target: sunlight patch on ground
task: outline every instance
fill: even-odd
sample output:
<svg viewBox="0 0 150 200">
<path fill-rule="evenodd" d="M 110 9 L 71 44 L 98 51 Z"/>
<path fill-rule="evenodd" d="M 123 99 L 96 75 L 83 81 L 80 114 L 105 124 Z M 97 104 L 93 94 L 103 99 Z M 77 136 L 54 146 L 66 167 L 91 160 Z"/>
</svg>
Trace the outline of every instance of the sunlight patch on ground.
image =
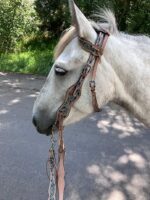
<svg viewBox="0 0 150 200">
<path fill-rule="evenodd" d="M 131 195 L 132 197 L 133 195 L 134 199 L 143 200 L 149 200 L 149 197 L 145 195 L 145 192 L 143 191 L 147 190 L 147 191 L 149 190 L 147 181 L 148 181 L 146 177 L 144 177 L 139 174 L 135 174 L 134 176 L 133 174 L 133 178 L 132 176 L 131 182 L 126 185 L 126 189 Z"/>
<path fill-rule="evenodd" d="M 29 97 L 33 98 L 37 97 L 37 94 L 31 94 L 26 96 Z"/>
<path fill-rule="evenodd" d="M 130 199 L 139 200 L 147 200 L 150 198 L 146 196 L 149 190 L 149 177 L 147 174 L 147 162 L 143 156 L 136 152 L 130 149 L 124 149 L 125 153 L 121 156 L 118 159 L 112 166 L 109 165 L 93 164 L 87 167 L 86 169 L 92 179 L 94 178 L 94 181 L 97 187 L 102 189 L 100 190 L 105 191 L 106 191 L 102 197 L 101 199 L 104 200 L 126 200 Z M 128 170 L 124 171 L 124 167 L 130 163 L 130 167 L 134 168 L 135 173 L 129 174 Z M 121 184 L 121 189 L 120 187 Z"/>
<path fill-rule="evenodd" d="M 111 126 L 114 128 L 122 131 L 128 132 L 132 132 L 131 133 L 135 131 L 135 128 L 134 128 L 130 126 L 126 127 L 128 126 L 121 125 L 117 123 L 115 123 Z M 129 135 L 130 135 L 130 134 L 129 133 Z"/>
<path fill-rule="evenodd" d="M 0 115 L 8 113 L 8 110 L 4 109 L 2 110 L 0 110 Z"/>
<path fill-rule="evenodd" d="M 120 122 L 116 121 L 118 122 L 115 121 L 117 120 L 111 121 L 111 119 L 106 119 L 108 120 L 101 120 L 97 122 L 97 126 L 100 130 L 101 134 L 107 134 L 109 133 L 109 129 L 113 128 L 115 130 L 118 132 L 119 132 L 118 137 L 122 139 L 133 135 L 139 135 L 139 132 L 137 128 L 136 128 L 132 125 L 128 125 L 128 123 L 123 122 L 125 123 L 123 123 L 119 121 Z"/>
<path fill-rule="evenodd" d="M 109 195 L 107 199 L 105 200 L 126 200 L 126 198 L 124 194 L 122 194 L 124 193 L 116 189 L 114 189 Z"/>
<path fill-rule="evenodd" d="M 126 175 L 117 170 L 116 170 L 110 166 L 102 167 L 101 167 L 97 165 L 90 165 L 92 166 L 88 166 L 87 169 L 88 173 L 94 176 L 95 178 L 95 180 L 96 184 L 101 185 L 106 188 L 110 188 L 112 183 L 114 184 L 118 184 L 122 182 L 122 183 L 127 181 L 127 179 L 128 179 Z"/>
<path fill-rule="evenodd" d="M 17 78 L 15 81 L 16 82 L 12 82 L 9 80 L 3 80 L 2 83 L 4 83 L 9 86 L 13 87 L 17 87 L 21 85 L 21 84 Z"/>
<path fill-rule="evenodd" d="M 109 133 L 109 131 L 107 127 L 109 126 L 109 121 L 105 120 L 100 120 L 102 121 L 98 121 L 97 126 L 99 128 L 103 131 L 100 132 L 103 134 Z"/>
<path fill-rule="evenodd" d="M 78 192 L 76 192 L 73 188 L 71 191 L 71 195 L 70 193 L 69 198 L 65 199 L 68 200 L 81 200 L 79 196 Z"/>
<path fill-rule="evenodd" d="M 100 120 L 97 119 L 97 126 L 100 130 L 100 133 L 103 134 L 109 134 L 110 130 L 116 130 L 116 134 L 117 133 L 119 138 L 121 139 L 135 135 L 139 135 L 140 133 L 141 128 L 145 128 L 145 126 L 135 118 L 129 114 L 129 113 L 119 106 L 111 103 L 110 105 L 105 107 L 105 112 L 102 112 L 102 115 Z M 93 118 L 92 120 L 94 121 Z"/>
<path fill-rule="evenodd" d="M 16 93 L 20 93 L 21 91 L 21 89 L 16 89 L 15 91 Z"/>
<path fill-rule="evenodd" d="M 90 174 L 97 175 L 99 175 L 100 171 L 100 169 L 98 165 L 92 165 L 88 167 L 87 170 Z"/>
<path fill-rule="evenodd" d="M 96 121 L 97 120 L 95 116 L 92 116 L 88 118 L 92 120 L 92 121 Z"/>
<path fill-rule="evenodd" d="M 35 77 L 27 77 L 28 80 L 35 80 L 37 78 Z"/>
<path fill-rule="evenodd" d="M 1 82 L 5 83 L 9 83 L 9 80 L 4 80 Z"/>
<path fill-rule="evenodd" d="M 20 98 L 17 98 L 12 100 L 7 104 L 10 106 L 16 104 L 20 102 Z"/>
<path fill-rule="evenodd" d="M 33 93 L 26 96 L 32 98 L 36 98 L 39 94 L 41 92 L 37 91 L 33 91 Z"/>
<path fill-rule="evenodd" d="M 129 163 L 129 162 L 134 164 L 138 169 L 142 169 L 145 168 L 146 164 L 146 161 L 140 154 L 132 152 L 125 152 L 128 154 L 123 155 L 118 159 L 117 163 L 123 165 Z"/>
<path fill-rule="evenodd" d="M 118 171 L 115 171 L 110 174 L 110 179 L 115 183 L 117 183 L 127 181 L 127 176 Z"/>
</svg>

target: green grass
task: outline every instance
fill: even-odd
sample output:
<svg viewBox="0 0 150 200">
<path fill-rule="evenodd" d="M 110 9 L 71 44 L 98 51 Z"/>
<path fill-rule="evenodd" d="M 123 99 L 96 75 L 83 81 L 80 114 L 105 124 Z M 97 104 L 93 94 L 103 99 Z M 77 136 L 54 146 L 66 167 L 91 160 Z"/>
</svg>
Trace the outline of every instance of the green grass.
<svg viewBox="0 0 150 200">
<path fill-rule="evenodd" d="M 30 41 L 26 44 L 24 46 L 24 50 L 23 48 L 22 52 L 13 53 L 3 54 L 0 55 L 0 71 L 5 72 L 13 72 L 22 73 L 29 74 L 27 73 L 34 74 L 47 75 L 53 63 L 53 50 L 57 40 L 55 39 L 51 41 L 51 42 L 39 40 L 37 42 L 36 40 Z"/>
<path fill-rule="evenodd" d="M 4 54 L 0 56 L 0 71 L 7 72 L 11 72 L 26 73 L 46 75 L 49 71 L 52 65 L 53 59 L 52 60 L 53 55 L 53 51 L 51 50 L 42 50 L 44 51 L 39 50 L 35 50 L 33 51 L 29 51 L 18 53 L 14 53 Z"/>
</svg>

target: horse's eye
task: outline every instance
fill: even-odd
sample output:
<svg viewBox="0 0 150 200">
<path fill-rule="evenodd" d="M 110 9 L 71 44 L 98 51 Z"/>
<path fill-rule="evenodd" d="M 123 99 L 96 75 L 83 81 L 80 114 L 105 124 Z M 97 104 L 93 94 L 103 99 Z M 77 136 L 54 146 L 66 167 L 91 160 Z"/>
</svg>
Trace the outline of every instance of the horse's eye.
<svg viewBox="0 0 150 200">
<path fill-rule="evenodd" d="M 55 74 L 61 76 L 62 76 L 66 75 L 68 71 L 62 68 L 63 67 L 55 66 Z"/>
</svg>

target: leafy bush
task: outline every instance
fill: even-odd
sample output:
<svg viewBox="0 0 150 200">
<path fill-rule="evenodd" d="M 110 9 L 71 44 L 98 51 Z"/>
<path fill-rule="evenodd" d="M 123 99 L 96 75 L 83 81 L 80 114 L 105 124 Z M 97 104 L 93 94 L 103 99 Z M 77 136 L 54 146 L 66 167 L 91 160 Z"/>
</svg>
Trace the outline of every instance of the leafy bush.
<svg viewBox="0 0 150 200">
<path fill-rule="evenodd" d="M 63 30 L 69 26 L 70 22 L 70 15 L 68 5 L 68 0 L 2 0 L 0 3 L 0 71 L 10 71 L 15 72 L 28 73 L 47 74 L 53 62 L 52 57 L 54 46 L 58 37 Z M 113 9 L 115 13 L 117 20 L 119 30 L 128 32 L 133 33 L 150 34 L 150 0 L 74 0 L 87 17 L 91 17 L 93 13 L 99 10 L 99 8 L 105 7 Z"/>
<path fill-rule="evenodd" d="M 0 30 L 0 53 L 4 53 L 16 50 L 18 41 L 20 41 L 25 35 L 29 35 L 33 32 L 36 33 L 38 20 L 33 4 L 30 0 L 6 0 L 4 1 L 0 1 L 0 25 L 1 23 Z"/>
<path fill-rule="evenodd" d="M 0 60 L 0 71 L 7 72 L 13 72 L 26 73 L 37 74 L 46 75 L 49 71 L 51 67 L 52 63 L 52 51 L 50 50 L 40 51 L 36 50 L 38 51 L 31 51 L 19 53 L 10 53 L 5 55 L 1 55 Z"/>
<path fill-rule="evenodd" d="M 124 31 L 132 33 L 145 33 L 150 34 L 150 0 L 75 0 L 76 3 L 88 18 L 89 17 L 95 12 L 104 7 L 114 10 L 117 20 L 118 26 L 120 31 Z M 48 31 L 50 35 L 59 35 L 62 30 L 66 28 L 67 28 L 70 23 L 70 16 L 68 6 L 68 0 L 35 0 L 35 8 L 41 20 L 41 24 L 40 29 L 43 31 Z"/>
<path fill-rule="evenodd" d="M 49 35 L 49 37 L 56 36 L 57 36 L 68 26 L 70 17 L 68 6 L 68 1 L 66 0 L 60 0 L 62 1 L 56 0 L 35 0 L 35 8 L 41 21 L 40 30 L 44 32 L 47 31 Z"/>
<path fill-rule="evenodd" d="M 7 72 L 12 72 L 27 73 L 36 74 L 47 75 L 53 63 L 53 50 L 56 43 L 56 40 L 52 40 L 51 42 L 45 41 L 45 45 L 44 42 L 39 43 L 38 46 L 34 46 L 34 40 L 26 43 L 27 47 L 25 48 L 29 49 L 23 52 L 14 53 L 2 54 L 0 56 L 0 71 Z"/>
</svg>

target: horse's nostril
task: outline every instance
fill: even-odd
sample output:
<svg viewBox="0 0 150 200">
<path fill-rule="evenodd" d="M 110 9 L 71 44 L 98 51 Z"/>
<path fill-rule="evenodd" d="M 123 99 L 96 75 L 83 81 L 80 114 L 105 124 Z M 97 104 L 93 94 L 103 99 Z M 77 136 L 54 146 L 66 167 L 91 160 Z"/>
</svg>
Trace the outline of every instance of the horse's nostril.
<svg viewBox="0 0 150 200">
<path fill-rule="evenodd" d="M 32 118 L 32 123 L 33 123 L 36 128 L 37 126 L 37 122 L 35 117 Z"/>
</svg>

